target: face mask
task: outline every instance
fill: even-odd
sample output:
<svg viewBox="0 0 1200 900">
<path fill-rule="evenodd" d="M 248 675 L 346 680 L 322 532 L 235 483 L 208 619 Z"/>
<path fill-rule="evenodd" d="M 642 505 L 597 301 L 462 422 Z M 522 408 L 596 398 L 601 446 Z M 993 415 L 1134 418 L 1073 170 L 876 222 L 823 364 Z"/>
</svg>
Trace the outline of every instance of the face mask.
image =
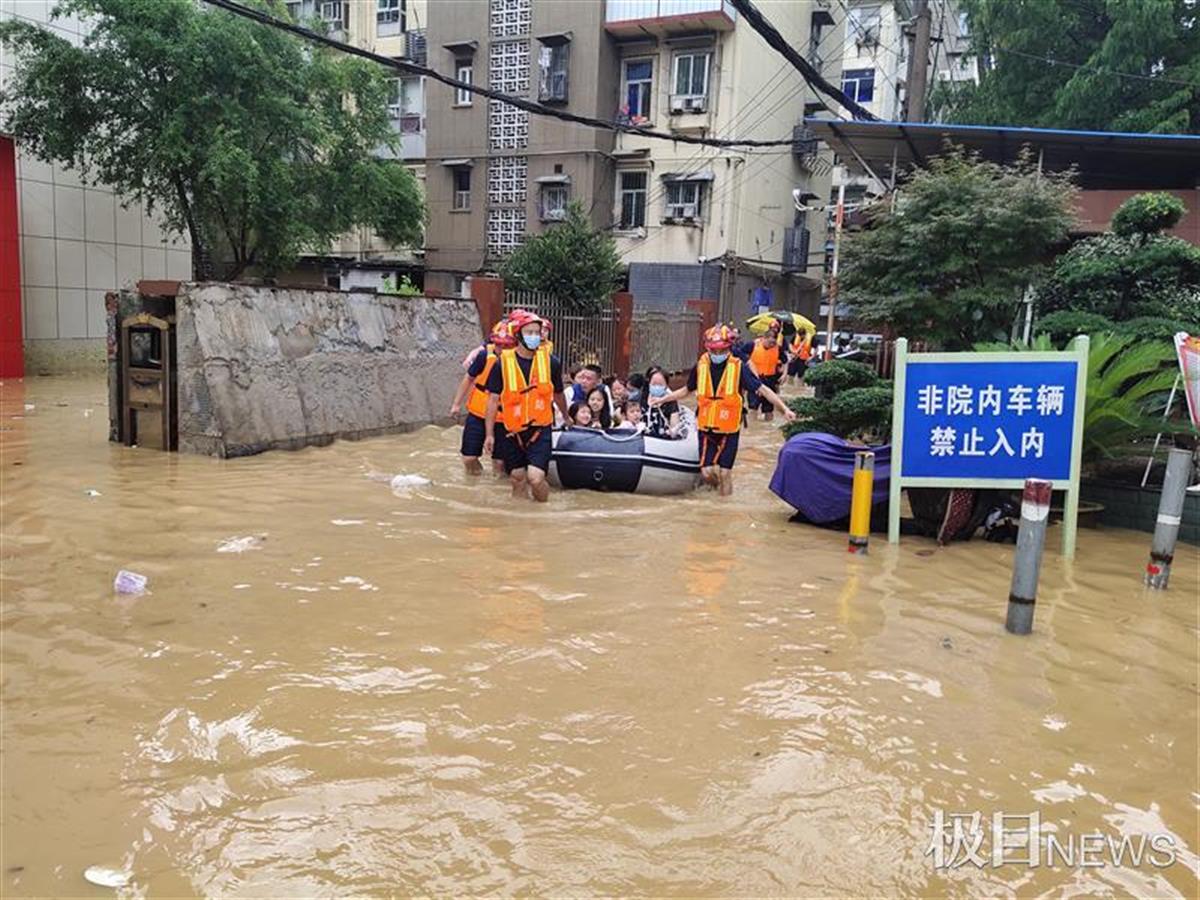
<svg viewBox="0 0 1200 900">
<path fill-rule="evenodd" d="M 728 352 L 723 352 L 719 353 L 710 351 L 709 356 L 712 363 L 717 364 L 725 362 L 728 358 Z"/>
<path fill-rule="evenodd" d="M 650 395 L 653 397 L 660 397 L 664 396 L 668 393 L 668 389 L 666 385 L 654 384 L 649 387 Z"/>
<path fill-rule="evenodd" d="M 539 348 L 542 338 L 540 334 L 523 334 L 522 338 L 527 349 L 532 350 L 536 350 Z"/>
</svg>

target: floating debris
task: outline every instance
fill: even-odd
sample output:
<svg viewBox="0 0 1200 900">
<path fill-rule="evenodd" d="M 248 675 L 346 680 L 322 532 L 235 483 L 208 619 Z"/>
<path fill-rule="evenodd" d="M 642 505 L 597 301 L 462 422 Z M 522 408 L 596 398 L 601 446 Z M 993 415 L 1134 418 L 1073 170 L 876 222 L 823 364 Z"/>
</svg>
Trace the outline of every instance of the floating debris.
<svg viewBox="0 0 1200 900">
<path fill-rule="evenodd" d="M 102 496 L 101 492 L 97 490 L 93 489 L 88 489 L 85 491 L 85 495 L 93 498 Z"/>
<path fill-rule="evenodd" d="M 84 877 L 88 882 L 102 887 L 117 888 L 128 886 L 133 876 L 127 871 L 105 866 L 90 866 L 84 872 Z"/>
<path fill-rule="evenodd" d="M 431 483 L 429 479 L 419 475 L 407 474 L 397 474 L 390 480 L 390 487 L 393 492 L 405 492 L 414 488 L 427 485 Z"/>
<path fill-rule="evenodd" d="M 117 593 L 126 594 L 140 594 L 145 591 L 148 583 L 148 576 L 126 570 L 120 570 L 117 574 L 114 581 L 114 588 Z"/>
<path fill-rule="evenodd" d="M 263 542 L 267 539 L 265 534 L 251 535 L 228 538 L 217 547 L 217 553 L 240 553 L 252 550 L 261 549 Z"/>
</svg>

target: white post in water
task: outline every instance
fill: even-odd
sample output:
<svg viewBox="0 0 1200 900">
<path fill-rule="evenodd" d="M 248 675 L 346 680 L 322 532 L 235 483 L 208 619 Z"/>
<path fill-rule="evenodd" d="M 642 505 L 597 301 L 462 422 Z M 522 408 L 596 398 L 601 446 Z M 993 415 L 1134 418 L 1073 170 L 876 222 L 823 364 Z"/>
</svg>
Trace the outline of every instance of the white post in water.
<svg viewBox="0 0 1200 900">
<path fill-rule="evenodd" d="M 1037 479 L 1027 479 L 1023 490 L 1020 521 L 1006 621 L 1006 630 L 1012 634 L 1025 635 L 1031 633 L 1040 567 L 1049 515 L 1052 487 L 1052 481 Z"/>
<path fill-rule="evenodd" d="M 1170 571 L 1191 472 L 1191 451 L 1175 448 L 1169 452 L 1150 556 L 1150 560 L 1146 567 L 1145 584 L 1154 589 L 1167 589 Z"/>
</svg>

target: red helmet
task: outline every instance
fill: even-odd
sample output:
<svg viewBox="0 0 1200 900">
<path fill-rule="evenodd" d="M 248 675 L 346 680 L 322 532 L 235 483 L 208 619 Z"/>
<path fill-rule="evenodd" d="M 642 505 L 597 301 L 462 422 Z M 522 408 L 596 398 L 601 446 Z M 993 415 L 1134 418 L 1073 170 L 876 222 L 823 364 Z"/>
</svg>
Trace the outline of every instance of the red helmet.
<svg viewBox="0 0 1200 900">
<path fill-rule="evenodd" d="M 493 328 L 489 338 L 490 342 L 498 349 L 510 349 L 516 346 L 516 340 L 511 329 L 510 324 L 508 319 L 502 319 L 497 322 Z"/>
<path fill-rule="evenodd" d="M 524 309 L 516 309 L 509 313 L 508 317 L 508 321 L 513 332 L 518 333 L 524 326 L 534 323 L 539 323 L 546 329 L 550 324 L 544 319 L 531 312 Z"/>
<path fill-rule="evenodd" d="M 739 333 L 737 329 L 731 326 L 721 324 L 708 329 L 704 335 L 704 346 L 706 350 L 721 351 L 729 350 L 739 337 Z"/>
</svg>

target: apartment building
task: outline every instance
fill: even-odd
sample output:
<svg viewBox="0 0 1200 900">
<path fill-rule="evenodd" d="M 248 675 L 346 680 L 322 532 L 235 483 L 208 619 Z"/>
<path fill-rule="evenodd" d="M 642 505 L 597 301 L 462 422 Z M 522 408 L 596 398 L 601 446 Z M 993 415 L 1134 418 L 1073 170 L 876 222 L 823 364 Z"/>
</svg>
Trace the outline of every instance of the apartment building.
<svg viewBox="0 0 1200 900">
<path fill-rule="evenodd" d="M 0 377 L 13 377 L 23 370 L 33 374 L 104 368 L 106 339 L 105 294 L 143 279 L 188 278 L 191 271 L 191 250 L 186 238 L 165 233 L 159 221 L 137 202 L 125 207 L 107 186 L 83 183 L 77 172 L 33 158 L 0 133 Z M 51 2 L 0 2 L 0 22 L 14 17 L 30 21 L 77 45 L 83 39 L 87 27 L 72 15 L 50 19 Z M 0 44 L 0 87 L 9 83 L 15 63 L 10 51 Z"/>
<path fill-rule="evenodd" d="M 423 65 L 427 64 L 426 37 L 428 0 L 286 0 L 287 11 L 297 22 L 320 23 L 331 37 L 393 59 L 405 59 Z M 424 266 L 422 248 L 391 246 L 367 228 L 361 228 L 340 238 L 326 254 L 306 256 L 284 280 L 315 281 L 347 289 L 357 287 L 388 289 L 405 276 L 420 285 Z M 390 78 L 391 93 L 389 112 L 392 128 L 399 138 L 399 148 L 379 147 L 379 157 L 404 161 L 422 186 L 425 180 L 426 134 L 425 78 L 420 76 L 399 76 Z"/>
<path fill-rule="evenodd" d="M 727 0 L 476 0 L 431 4 L 428 37 L 430 66 L 464 79 L 600 119 L 632 123 L 681 135 L 789 140 L 788 145 L 759 151 L 718 149 L 584 127 L 524 112 L 436 84 L 429 85 L 427 286 L 454 292 L 467 274 L 493 269 L 527 237 L 554 225 L 572 199 L 580 199 L 597 227 L 611 229 L 628 272 L 637 304 L 670 308 L 691 299 L 721 300 L 723 315 L 739 317 L 754 297 L 796 308 L 816 299 L 818 264 L 808 267 L 809 245 L 821 247 L 825 221 L 816 221 L 814 241 L 792 193 L 826 195 L 832 166 L 800 124 L 813 94 L 797 73 L 742 22 Z M 840 41 L 833 1 L 781 2 L 762 3 L 763 11 L 787 38 L 800 46 Z"/>
</svg>

